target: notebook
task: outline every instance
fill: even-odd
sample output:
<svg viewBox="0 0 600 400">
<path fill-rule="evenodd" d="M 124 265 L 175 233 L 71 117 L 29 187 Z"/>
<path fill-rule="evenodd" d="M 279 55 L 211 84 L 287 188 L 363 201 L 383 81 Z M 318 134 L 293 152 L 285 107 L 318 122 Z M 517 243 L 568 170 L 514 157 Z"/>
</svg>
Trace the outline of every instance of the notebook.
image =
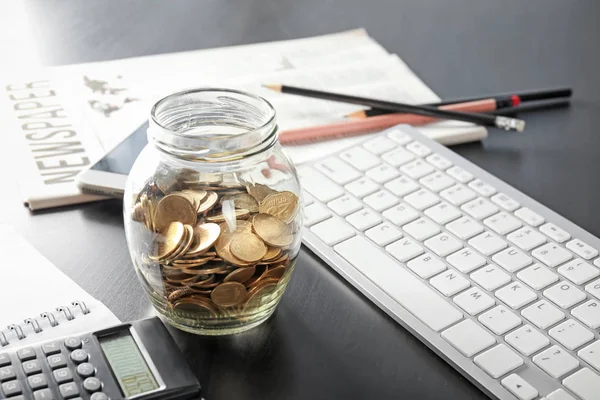
<svg viewBox="0 0 600 400">
<path fill-rule="evenodd" d="M 0 225 L 0 251 L 3 255 L 0 271 L 0 352 L 91 331 L 121 323 L 119 319 L 100 302 L 90 295 L 65 275 L 44 257 L 12 228 L 5 225 Z"/>
</svg>

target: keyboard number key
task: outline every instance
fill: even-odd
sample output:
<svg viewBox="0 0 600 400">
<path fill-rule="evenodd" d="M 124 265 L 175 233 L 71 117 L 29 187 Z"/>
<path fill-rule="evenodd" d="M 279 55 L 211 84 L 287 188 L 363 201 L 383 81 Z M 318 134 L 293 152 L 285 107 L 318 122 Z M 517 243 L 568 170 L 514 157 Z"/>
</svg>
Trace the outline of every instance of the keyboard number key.
<svg viewBox="0 0 600 400">
<path fill-rule="evenodd" d="M 428 162 L 436 167 L 441 170 L 444 170 L 452 166 L 452 164 L 449 160 L 444 157 L 437 154 L 431 154 L 433 155 L 429 155 L 426 159 Z"/>
<path fill-rule="evenodd" d="M 403 236 L 400 230 L 393 225 L 387 222 L 381 224 L 369 229 L 365 233 L 365 235 L 379 246 L 385 246 L 394 241 L 398 240 Z"/>
<path fill-rule="evenodd" d="M 503 193 L 499 193 L 491 197 L 492 202 L 493 202 L 498 205 L 502 208 L 506 210 L 511 212 L 519 208 L 520 204 L 516 201 L 507 195 Z"/>
<path fill-rule="evenodd" d="M 581 285 L 600 275 L 600 270 L 586 262 L 578 258 L 558 268 L 557 272 L 571 281 L 578 285 Z"/>
<path fill-rule="evenodd" d="M 587 260 L 595 257 L 599 254 L 598 251 L 586 243 L 578 239 L 574 239 L 567 243 L 566 247 L 581 257 Z"/>
<path fill-rule="evenodd" d="M 475 179 L 468 184 L 468 186 L 483 196 L 488 197 L 495 194 L 497 192 L 495 188 L 479 179 Z"/>
<path fill-rule="evenodd" d="M 463 185 L 457 184 L 440 192 L 441 197 L 449 202 L 454 205 L 459 206 L 467 202 L 476 198 L 477 196 L 475 192 Z"/>
<path fill-rule="evenodd" d="M 533 250 L 531 254 L 540 261 L 546 265 L 553 268 L 573 258 L 573 254 L 567 250 L 555 243 L 551 242 L 544 245 Z"/>
<path fill-rule="evenodd" d="M 515 211 L 514 215 L 520 218 L 526 223 L 535 227 L 540 225 L 545 222 L 545 219 L 540 215 L 525 207 Z"/>
<path fill-rule="evenodd" d="M 528 251 L 546 242 L 546 237 L 537 231 L 530 227 L 526 226 L 507 235 L 507 239 L 523 250 Z"/>
<path fill-rule="evenodd" d="M 415 154 L 420 157 L 424 157 L 430 154 L 431 154 L 431 149 L 425 145 L 419 142 L 415 141 L 406 145 L 406 148 Z"/>
<path fill-rule="evenodd" d="M 462 168 L 457 166 L 456 166 L 449 168 L 446 172 L 455 179 L 462 183 L 466 183 L 472 180 L 473 179 L 473 175 Z"/>
</svg>

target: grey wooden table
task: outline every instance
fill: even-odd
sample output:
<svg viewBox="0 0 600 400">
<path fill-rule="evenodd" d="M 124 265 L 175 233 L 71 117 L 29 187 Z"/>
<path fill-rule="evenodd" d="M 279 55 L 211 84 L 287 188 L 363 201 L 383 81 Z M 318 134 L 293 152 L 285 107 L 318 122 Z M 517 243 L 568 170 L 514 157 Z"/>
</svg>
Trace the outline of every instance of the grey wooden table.
<svg viewBox="0 0 600 400">
<path fill-rule="evenodd" d="M 391 52 L 397 52 L 441 97 L 456 97 L 572 84 L 575 94 L 571 108 L 527 115 L 527 133 L 521 134 L 492 133 L 485 143 L 455 147 L 457 152 L 595 234 L 600 236 L 600 177 L 600 99 L 599 2 L 550 0 L 418 0 L 186 0 L 70 1 L 32 0 L 25 2 L 34 38 L 44 65 L 56 65 L 309 36 L 363 26 Z M 296 274 L 276 314 L 265 324 L 245 334 L 232 337 L 202 338 L 171 330 L 206 390 L 206 399 L 388 399 L 485 399 L 485 395 L 335 274 L 306 249 L 302 250 Z M 13 160 L 10 151 L 3 151 L 0 164 L 4 191 L 0 199 L 0 221 L 14 225 L 42 253 L 92 295 L 102 301 L 122 320 L 140 319 L 150 314 L 150 308 L 131 266 L 123 232 L 120 202 L 112 201 L 33 213 L 22 206 L 9 168 Z M 18 29 L 0 29 L 2 40 L 19 40 Z"/>
</svg>

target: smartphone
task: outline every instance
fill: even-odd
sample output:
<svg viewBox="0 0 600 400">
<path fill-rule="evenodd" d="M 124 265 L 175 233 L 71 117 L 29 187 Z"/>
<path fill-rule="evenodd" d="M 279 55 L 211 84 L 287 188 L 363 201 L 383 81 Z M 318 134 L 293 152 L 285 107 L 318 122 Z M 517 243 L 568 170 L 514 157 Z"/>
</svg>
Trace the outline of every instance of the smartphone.
<svg viewBox="0 0 600 400">
<path fill-rule="evenodd" d="M 98 194 L 122 199 L 124 192 L 127 177 L 137 157 L 140 153 L 147 143 L 147 136 L 148 122 L 145 122 L 130 135 L 109 152 L 100 160 L 87 169 L 81 172 L 76 178 L 76 183 L 82 192 L 96 195 Z"/>
</svg>

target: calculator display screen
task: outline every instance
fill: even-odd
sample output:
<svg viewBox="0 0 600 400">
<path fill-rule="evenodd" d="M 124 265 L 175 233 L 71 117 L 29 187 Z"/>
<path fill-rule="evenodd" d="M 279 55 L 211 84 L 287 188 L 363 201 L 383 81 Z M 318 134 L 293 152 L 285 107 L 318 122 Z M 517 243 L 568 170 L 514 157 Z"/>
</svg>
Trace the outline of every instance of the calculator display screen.
<svg viewBox="0 0 600 400">
<path fill-rule="evenodd" d="M 120 333 L 118 334 L 110 335 L 99 338 L 100 345 L 117 380 L 125 396 L 130 397 L 152 391 L 159 388 L 156 378 L 152 373 L 132 336 L 128 333 Z"/>
</svg>

